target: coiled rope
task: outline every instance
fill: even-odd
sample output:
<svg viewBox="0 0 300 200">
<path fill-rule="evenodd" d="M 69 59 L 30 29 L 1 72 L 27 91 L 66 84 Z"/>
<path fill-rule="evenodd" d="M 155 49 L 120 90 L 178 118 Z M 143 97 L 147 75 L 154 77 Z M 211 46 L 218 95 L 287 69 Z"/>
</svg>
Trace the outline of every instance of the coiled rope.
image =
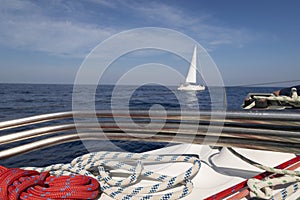
<svg viewBox="0 0 300 200">
<path fill-rule="evenodd" d="M 285 175 L 277 178 L 259 180 L 257 179 L 249 179 L 247 183 L 248 186 L 250 190 L 250 196 L 253 197 L 257 197 L 265 199 L 268 199 L 273 198 L 271 199 L 278 200 L 285 199 L 299 189 L 300 173 L 299 171 L 286 170 L 282 170 L 276 169 L 261 165 L 254 165 L 257 167 L 266 171 L 278 174 Z M 270 188 L 274 186 L 288 184 L 290 183 L 294 183 L 273 196 L 272 194 L 273 190 Z"/>
<path fill-rule="evenodd" d="M 300 183 L 300 171 L 296 171 L 283 169 L 279 169 L 266 166 L 253 161 L 245 157 L 237 152 L 231 148 L 228 148 L 232 153 L 236 155 L 243 160 L 254 166 L 271 173 L 281 175 L 283 175 L 279 177 L 269 178 L 265 178 L 261 180 L 254 178 L 248 179 L 247 184 L 250 190 L 250 197 L 256 197 L 264 199 L 280 200 L 284 200 L 289 196 L 294 193 L 299 189 Z M 273 192 L 272 187 L 282 185 L 287 185 L 285 184 L 290 184 L 288 187 L 273 195 Z"/>
<path fill-rule="evenodd" d="M 245 197 L 249 194 L 247 183 L 248 179 L 237 184 L 217 193 L 206 198 L 204 199 L 207 200 L 216 200 L 225 199 L 236 200 L 241 199 Z M 297 156 L 273 168 L 280 169 L 287 169 L 285 168 L 292 169 L 297 169 L 300 165 L 299 160 L 300 162 L 300 156 Z M 252 177 L 252 178 L 260 180 L 270 176 L 276 177 L 277 175 L 266 171 Z M 226 197 L 231 196 L 228 198 Z"/>
<path fill-rule="evenodd" d="M 42 200 L 63 199 L 70 200 L 83 199 L 81 200 L 90 199 L 96 199 L 99 193 L 98 189 L 100 184 L 94 179 L 90 177 L 86 176 L 79 175 L 63 176 L 58 177 L 54 176 L 50 176 L 50 173 L 45 171 L 41 173 L 33 170 L 26 170 L 15 168 L 8 169 L 0 165 L 0 200 Z"/>
<path fill-rule="evenodd" d="M 248 187 L 244 189 L 239 191 L 238 193 L 234 195 L 227 199 L 230 200 L 236 200 L 241 199 L 249 195 L 250 193 L 250 191 Z M 295 162 L 297 163 L 294 163 L 290 165 L 286 168 L 283 169 L 294 170 L 295 170 L 299 168 L 300 166 L 300 162 Z M 270 178 L 274 178 L 282 175 L 276 174 L 271 174 L 270 176 L 265 176 L 265 180 L 268 177 Z M 264 177 L 254 177 L 257 179 L 261 180 Z M 300 160 L 300 157 L 298 157 L 298 160 Z M 290 161 L 287 162 L 291 163 L 291 159 Z M 264 173 L 268 173 L 270 172 L 266 172 Z M 246 184 L 247 186 L 247 181 Z M 275 168 L 277 168 L 276 166 Z M 297 160 L 297 157 L 296 158 Z"/>
<path fill-rule="evenodd" d="M 156 155 L 132 153 L 112 152 L 96 152 L 94 153 L 89 153 L 74 159 L 70 164 L 59 164 L 53 165 L 43 168 L 25 168 L 28 169 L 33 169 L 41 172 L 48 171 L 53 175 L 66 175 L 75 173 L 76 174 L 86 175 L 97 179 L 100 184 L 101 190 L 102 192 L 115 199 L 129 200 L 134 199 L 162 199 L 164 200 L 179 199 L 188 195 L 192 191 L 193 187 L 191 180 L 191 178 L 197 174 L 201 166 L 200 160 L 192 156 L 186 156 L 174 155 L 170 156 L 162 155 Z M 173 177 L 156 173 L 152 171 L 146 171 L 143 166 L 149 162 L 154 163 L 176 163 L 180 162 L 191 163 L 193 166 L 183 173 Z M 120 180 L 116 180 L 111 177 L 107 169 L 116 170 L 120 169 L 128 171 L 131 175 L 124 179 Z M 160 182 L 155 184 L 144 186 L 133 186 L 140 181 L 141 177 L 144 177 Z M 129 164 L 128 162 L 134 162 L 136 165 Z M 177 188 L 177 186 L 183 186 L 184 187 Z"/>
</svg>

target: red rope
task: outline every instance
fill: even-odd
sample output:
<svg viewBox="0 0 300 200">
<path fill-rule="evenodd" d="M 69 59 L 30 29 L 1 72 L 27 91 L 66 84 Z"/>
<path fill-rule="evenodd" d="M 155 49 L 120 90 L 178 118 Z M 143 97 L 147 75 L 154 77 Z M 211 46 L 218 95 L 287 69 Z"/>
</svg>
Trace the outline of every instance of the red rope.
<svg viewBox="0 0 300 200">
<path fill-rule="evenodd" d="M 93 178 L 86 176 L 80 175 L 60 176 L 58 177 L 54 176 L 50 176 L 49 172 L 44 172 L 40 173 L 36 171 L 32 170 L 24 170 L 16 168 L 8 169 L 0 165 L 0 200 L 55 200 L 59 199 L 70 200 L 79 200 L 96 199 L 99 194 L 99 183 Z"/>
</svg>

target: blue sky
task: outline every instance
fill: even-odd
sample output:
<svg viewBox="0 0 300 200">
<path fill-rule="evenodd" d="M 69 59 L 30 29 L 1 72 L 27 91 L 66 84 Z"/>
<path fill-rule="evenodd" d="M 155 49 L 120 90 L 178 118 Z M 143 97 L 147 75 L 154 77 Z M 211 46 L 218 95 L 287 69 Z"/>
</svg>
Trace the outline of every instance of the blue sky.
<svg viewBox="0 0 300 200">
<path fill-rule="evenodd" d="M 178 1 L 132 1 L 84 0 L 71 1 L 73 0 L 34 1 L 0 0 L 0 83 L 73 83 L 77 72 L 86 55 L 97 45 L 102 41 L 119 32 L 135 28 L 148 27 L 159 27 L 172 29 L 183 33 L 191 37 L 201 44 L 209 53 L 219 69 L 226 85 L 241 85 L 266 82 L 293 80 L 299 80 L 300 68 L 300 22 L 299 1 L 278 1 L 274 0 L 258 1 L 236 1 L 232 0 L 224 1 L 200 1 L 196 0 L 186 1 L 182 0 Z M 188 66 L 179 67 L 178 63 L 174 62 L 174 67 L 184 75 L 187 71 Z M 121 64 L 108 77 L 123 70 Z M 170 84 L 178 84 L 175 80 L 170 80 Z"/>
</svg>

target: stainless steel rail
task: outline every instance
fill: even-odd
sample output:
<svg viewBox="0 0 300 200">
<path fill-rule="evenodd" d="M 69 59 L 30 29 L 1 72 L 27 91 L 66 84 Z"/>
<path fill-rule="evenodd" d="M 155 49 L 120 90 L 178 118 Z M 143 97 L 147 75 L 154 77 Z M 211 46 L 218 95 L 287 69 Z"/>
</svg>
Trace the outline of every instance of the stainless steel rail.
<svg viewBox="0 0 300 200">
<path fill-rule="evenodd" d="M 6 150 L 0 151 L 0 159 L 2 159 L 29 152 L 60 144 L 81 140 L 118 140 L 141 141 L 140 134 L 130 133 L 130 135 L 125 135 L 121 133 L 108 133 L 104 135 L 103 134 L 86 132 L 86 133 L 77 134 L 77 133 L 63 135 L 61 136 L 56 136 L 12 148 Z M 294 152 L 298 153 L 300 148 L 300 143 L 291 143 L 268 141 L 254 140 L 242 138 L 238 138 L 232 139 L 225 137 L 218 137 L 212 136 L 206 137 L 196 136 L 192 143 L 197 144 L 209 145 L 217 141 L 216 145 L 220 146 L 248 148 L 252 149 L 269 150 L 287 152 Z M 174 142 L 181 143 L 190 142 L 191 135 L 187 135 L 177 134 L 175 138 L 168 134 L 156 134 L 158 135 L 143 138 L 144 141 L 155 142 L 168 142 L 172 141 Z"/>
<path fill-rule="evenodd" d="M 300 123 L 300 114 L 296 113 L 287 113 L 273 112 L 269 113 L 265 112 L 207 112 L 191 112 L 185 111 L 181 112 L 173 111 L 168 111 L 168 116 L 167 118 L 163 115 L 159 111 L 155 112 L 152 111 L 151 118 L 163 119 L 182 120 L 210 120 L 212 115 L 214 120 L 220 119 L 222 120 L 225 116 L 227 121 L 236 121 L 253 120 L 257 120 L 253 123 L 269 123 L 273 121 L 282 122 L 281 126 L 282 125 L 292 125 L 296 124 L 298 126 Z M 123 111 L 121 110 L 112 114 L 111 111 L 107 111 L 103 110 L 95 113 L 91 112 L 76 111 L 72 112 L 64 112 L 48 114 L 40 115 L 2 122 L 0 122 L 0 130 L 3 130 L 33 124 L 50 121 L 61 119 L 73 118 L 73 116 L 78 117 L 106 117 L 129 118 L 127 117 L 136 118 L 144 118 L 149 117 L 149 113 L 146 111 L 131 111 L 129 117 L 127 111 Z"/>
<path fill-rule="evenodd" d="M 69 131 L 79 130 L 83 131 L 106 132 L 104 133 L 113 132 L 119 133 L 123 132 L 128 133 L 149 134 L 162 133 L 170 134 L 174 133 L 179 134 L 189 134 L 192 136 L 197 135 L 201 135 L 205 136 L 208 135 L 219 136 L 220 134 L 218 130 L 214 131 L 215 126 L 211 126 L 210 130 L 208 125 L 187 124 L 181 125 L 179 130 L 179 124 L 168 123 L 164 123 L 166 124 L 156 122 L 149 127 L 145 126 L 139 126 L 126 122 L 116 124 L 111 122 L 101 123 L 101 130 L 99 130 L 99 124 L 92 123 L 80 124 L 74 125 L 76 124 L 67 124 L 44 127 L 4 135 L 0 137 L 0 145 L 7 144 L 24 140 L 39 137 L 45 135 L 50 135 L 58 133 L 63 133 Z M 256 138 L 262 140 L 284 141 L 285 142 L 297 143 L 300 142 L 300 136 L 299 132 L 293 131 L 272 130 L 268 130 L 259 128 L 252 128 L 252 129 L 240 127 L 230 127 L 224 126 L 222 130 L 221 136 L 232 137 L 234 138 L 239 137 L 243 137 L 251 139 Z M 283 138 L 282 136 L 286 136 Z"/>
<path fill-rule="evenodd" d="M 155 112 L 151 111 L 151 125 L 144 122 L 150 119 L 148 111 L 133 111 L 129 114 L 125 111 L 114 111 L 113 115 L 110 111 L 99 111 L 95 113 L 89 112 L 67 112 L 48 114 L 3 122 L 0 123 L 0 145 L 13 144 L 17 144 L 21 141 L 27 141 L 28 143 L 0 151 L 0 159 L 68 142 L 83 140 L 124 140 L 133 141 L 142 140 L 152 142 L 170 142 L 203 144 L 246 148 L 287 152 L 300 154 L 300 114 L 294 113 L 285 113 L 247 112 L 203 112 L 199 113 L 195 112 L 183 112 L 169 111 L 167 116 L 161 114 L 159 111 Z M 55 121 L 62 120 L 76 118 L 84 119 L 85 123 L 74 123 L 51 125 L 45 127 L 31 128 L 29 125 Z M 32 142 L 30 139 L 39 137 L 44 136 L 42 139 Z M 18 127 L 24 127 L 25 131 L 14 131 Z M 89 123 L 89 121 L 95 121 L 95 117 L 100 123 Z M 134 123 L 130 122 L 128 119 L 139 119 Z M 1 132 L 12 131 L 14 132 L 3 135 Z M 118 123 L 114 123 L 114 119 L 118 119 Z"/>
</svg>

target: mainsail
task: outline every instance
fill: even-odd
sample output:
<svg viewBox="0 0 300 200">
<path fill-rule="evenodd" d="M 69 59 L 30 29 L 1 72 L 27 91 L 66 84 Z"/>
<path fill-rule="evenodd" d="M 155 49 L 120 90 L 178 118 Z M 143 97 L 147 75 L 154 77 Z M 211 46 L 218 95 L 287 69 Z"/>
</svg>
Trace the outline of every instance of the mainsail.
<svg viewBox="0 0 300 200">
<path fill-rule="evenodd" d="M 181 84 L 178 88 L 178 90 L 189 91 L 198 91 L 205 90 L 205 86 L 200 85 L 196 84 L 197 66 L 197 46 L 195 46 L 192 58 L 189 69 L 186 79 L 184 84 Z"/>
<path fill-rule="evenodd" d="M 197 46 L 195 46 L 194 49 L 193 55 L 190 66 L 187 77 L 186 78 L 186 82 L 189 83 L 196 83 L 196 71 L 197 67 L 196 69 L 197 64 L 196 66 L 197 58 Z"/>
</svg>

